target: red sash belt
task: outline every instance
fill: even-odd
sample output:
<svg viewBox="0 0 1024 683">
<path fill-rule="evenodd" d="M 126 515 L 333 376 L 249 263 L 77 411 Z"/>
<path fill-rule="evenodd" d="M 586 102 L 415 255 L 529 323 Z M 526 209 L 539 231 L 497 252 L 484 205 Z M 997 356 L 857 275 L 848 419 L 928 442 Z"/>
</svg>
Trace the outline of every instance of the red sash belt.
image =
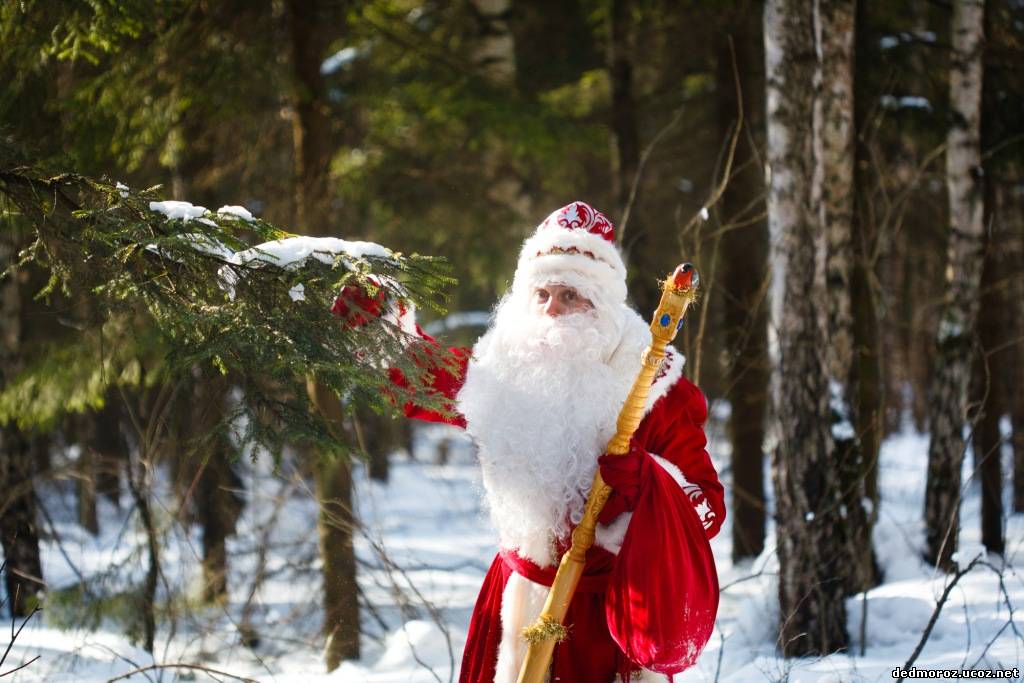
<svg viewBox="0 0 1024 683">
<path fill-rule="evenodd" d="M 499 554 L 506 567 L 532 582 L 549 587 L 553 584 L 557 569 L 556 567 L 540 567 L 528 559 L 520 556 L 513 550 L 500 549 Z M 577 593 L 596 593 L 601 594 L 606 593 L 610 572 L 607 567 L 604 572 L 583 575 L 576 590 Z"/>
</svg>

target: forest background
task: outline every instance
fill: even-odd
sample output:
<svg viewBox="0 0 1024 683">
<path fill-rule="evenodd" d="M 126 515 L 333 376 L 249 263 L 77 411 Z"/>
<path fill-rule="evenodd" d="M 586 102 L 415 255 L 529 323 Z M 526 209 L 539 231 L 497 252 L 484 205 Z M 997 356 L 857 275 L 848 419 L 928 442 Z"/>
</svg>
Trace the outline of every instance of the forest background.
<svg viewBox="0 0 1024 683">
<path fill-rule="evenodd" d="M 276 329 L 331 327 L 326 287 L 390 268 L 444 341 L 469 343 L 510 280 L 520 243 L 551 210 L 577 198 L 610 216 L 628 263 L 632 301 L 645 316 L 657 300 L 657 280 L 683 259 L 700 268 L 704 294 L 677 343 L 688 356 L 687 373 L 725 412 L 733 560 L 759 557 L 772 530 L 795 540 L 779 552 L 779 650 L 786 655 L 823 654 L 849 647 L 845 599 L 883 580 L 870 537 L 880 506 L 877 464 L 882 441 L 909 428 L 930 435 L 923 545 L 912 552 L 956 578 L 960 498 L 972 479 L 981 487 L 981 539 L 992 563 L 1006 570 L 1006 520 L 1024 509 L 1024 222 L 1024 6 L 1018 0 L 869 2 L 672 2 L 649 0 L 386 2 L 7 1 L 0 11 L 0 161 L 3 367 L 0 394 L 0 532 L 5 558 L 5 600 L 13 616 L 30 617 L 38 605 L 87 604 L 71 621 L 95 624 L 121 610 L 126 629 L 151 653 L 162 613 L 177 599 L 160 587 L 159 499 L 202 538 L 200 605 L 227 601 L 230 539 L 247 500 L 240 471 L 250 453 L 228 426 L 241 415 L 259 426 L 250 436 L 317 491 L 327 668 L 360 655 L 360 617 L 374 608 L 357 587 L 350 458 L 366 458 L 371 476 L 386 481 L 390 454 L 409 448 L 410 433 L 377 395 L 373 365 L 357 351 L 371 340 L 345 330 L 333 376 L 318 351 L 303 350 L 266 373 L 258 348 Z M 266 315 L 264 328 L 239 326 L 214 342 L 187 336 L 202 305 L 222 306 L 209 256 L 180 256 L 178 280 L 153 277 L 153 262 L 198 228 L 150 209 L 156 199 L 245 207 L 259 219 L 238 229 L 230 213 L 206 216 L 240 248 L 289 233 L 378 242 L 400 253 L 442 256 L 450 265 L 397 256 L 387 263 L 280 275 L 266 291 L 279 296 L 308 275 L 310 309 L 292 310 L 258 291 L 239 293 L 236 316 Z M 138 557 L 150 570 L 136 582 L 50 586 L 41 569 L 39 544 L 57 533 L 41 491 L 52 486 L 73 496 L 81 528 L 99 535 L 101 501 L 120 504 L 145 531 Z M 242 617 L 238 632 L 255 646 L 258 628 Z M 156 248 L 124 253 L 126 243 Z"/>
</svg>

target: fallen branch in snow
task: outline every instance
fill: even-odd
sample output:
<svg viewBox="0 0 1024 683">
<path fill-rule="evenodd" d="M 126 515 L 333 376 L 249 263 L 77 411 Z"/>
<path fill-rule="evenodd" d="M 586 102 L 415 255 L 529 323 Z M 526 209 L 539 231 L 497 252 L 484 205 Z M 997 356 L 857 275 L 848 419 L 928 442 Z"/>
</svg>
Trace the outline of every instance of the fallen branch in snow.
<svg viewBox="0 0 1024 683">
<path fill-rule="evenodd" d="M 419 562 L 406 564 L 405 571 L 423 571 L 454 572 L 469 569 L 477 570 L 482 577 L 487 573 L 489 566 L 477 561 L 471 559 L 467 559 L 462 561 L 448 565 L 438 565 Z M 380 571 L 388 571 L 388 567 L 365 560 L 360 560 L 359 563 L 361 567 L 371 570 Z M 733 583 L 737 583 L 751 577 L 745 577 Z"/>
<path fill-rule="evenodd" d="M 2 667 L 13 646 L 21 632 L 30 619 L 41 610 L 38 606 L 28 615 L 27 615 L 15 632 L 15 620 L 12 616 L 11 625 L 11 638 L 2 656 L 0 656 L 0 667 Z M 35 657 L 11 670 L 5 671 L 0 671 L 0 677 L 7 676 L 25 668 L 41 658 L 41 654 Z"/>
<path fill-rule="evenodd" d="M 946 586 L 914 651 L 902 668 L 903 671 L 909 671 L 924 647 L 952 590 L 963 576 L 970 572 L 977 565 L 982 562 L 982 556 L 978 555 L 965 567 L 957 571 L 950 582 Z M 905 680 L 905 676 L 900 676 L 897 683 Z"/>
<path fill-rule="evenodd" d="M 206 673 L 216 680 L 216 676 L 223 676 L 246 683 L 259 683 L 257 680 L 198 665 L 182 663 L 170 663 L 168 664 L 154 664 L 138 668 L 113 678 L 108 679 L 106 683 L 111 683 L 129 678 L 134 675 L 151 671 L 171 669 L 186 669 Z"/>
<path fill-rule="evenodd" d="M 259 644 L 259 637 L 254 625 L 255 600 L 267 577 L 267 559 L 272 533 L 277 527 L 278 520 L 286 502 L 296 487 L 294 480 L 282 482 L 274 499 L 274 506 L 267 520 L 261 527 L 254 573 L 246 599 L 241 609 L 237 629 L 246 647 L 253 648 Z"/>
<path fill-rule="evenodd" d="M 38 509 L 46 525 L 49 532 L 50 536 L 54 541 L 58 550 L 68 567 L 75 575 L 79 582 L 80 589 L 82 590 L 83 594 L 91 599 L 94 597 L 86 579 L 83 575 L 66 550 L 62 539 L 59 533 L 55 523 L 45 505 L 39 505 Z"/>
<path fill-rule="evenodd" d="M 759 578 L 762 576 L 777 576 L 777 572 L 767 572 L 764 565 L 760 570 L 751 574 L 739 578 L 726 584 L 720 588 L 720 593 L 726 592 L 729 588 L 747 581 Z"/>
<path fill-rule="evenodd" d="M 15 668 L 5 672 L 0 672 L 0 678 L 14 673 L 29 666 L 30 665 L 41 658 L 41 655 L 37 655 L 37 656 L 21 665 Z"/>
<path fill-rule="evenodd" d="M 725 646 L 725 638 L 721 630 L 718 630 L 720 641 L 720 645 L 717 659 L 714 679 L 714 683 L 718 683 L 720 675 Z"/>
<path fill-rule="evenodd" d="M 455 671 L 455 654 L 452 646 L 450 630 L 438 608 L 425 597 L 415 585 L 405 570 L 389 557 L 383 544 L 370 536 L 365 528 L 360 528 L 361 532 L 373 551 L 380 559 L 384 567 L 384 573 L 391 582 L 395 593 L 400 596 L 404 590 L 395 578 L 395 574 L 402 578 L 410 590 L 426 610 L 445 638 L 449 658 L 450 672 L 448 682 L 453 683 Z M 410 651 L 415 661 L 430 673 L 439 683 L 443 683 L 441 679 L 433 669 L 426 662 L 422 661 L 410 639 L 409 643 Z M 403 631 L 406 629 L 403 623 Z"/>
<path fill-rule="evenodd" d="M 0 655 L 0 668 L 1 670 L 9 654 L 17 639 L 26 625 L 36 613 L 40 612 L 41 608 L 37 605 L 24 619 L 20 626 L 15 631 L 16 619 L 12 614 L 11 623 L 11 637 L 2 655 Z M 41 658 L 41 654 L 37 656 L 13 669 L 6 671 L 0 671 L 0 678 L 14 673 L 25 668 Z M 0 564 L 0 575 L 3 575 L 7 567 L 7 561 L 5 558 Z M 6 595 L 0 602 L 0 608 L 7 604 Z"/>
<path fill-rule="evenodd" d="M 979 666 L 991 647 L 1007 628 L 1011 628 L 1018 639 L 1024 642 L 1024 634 L 1022 634 L 1014 620 L 1014 609 L 1008 592 L 1006 588 L 1005 581 L 1004 567 L 998 567 L 987 561 L 978 563 L 992 570 L 998 577 L 1000 592 L 1007 607 L 1009 614 L 1007 621 L 986 644 L 982 652 L 971 666 L 970 668 L 974 669 Z"/>
<path fill-rule="evenodd" d="M 361 635 L 374 638 L 380 644 L 384 644 L 384 638 L 390 629 L 389 626 L 375 605 L 366 594 L 362 587 L 357 584 L 356 588 L 361 606 L 366 608 L 370 615 L 381 629 L 381 636 L 376 636 L 372 634 L 364 633 Z"/>
</svg>

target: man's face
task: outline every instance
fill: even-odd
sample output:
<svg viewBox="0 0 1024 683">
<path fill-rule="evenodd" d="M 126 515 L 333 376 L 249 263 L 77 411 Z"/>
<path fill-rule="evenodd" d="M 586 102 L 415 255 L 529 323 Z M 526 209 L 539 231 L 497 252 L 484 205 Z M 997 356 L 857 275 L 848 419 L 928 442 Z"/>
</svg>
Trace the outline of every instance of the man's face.
<svg viewBox="0 0 1024 683">
<path fill-rule="evenodd" d="M 586 311 L 593 308 L 592 302 L 578 293 L 575 288 L 558 284 L 549 283 L 541 286 L 535 287 L 531 295 L 530 304 L 531 311 L 538 316 L 548 316 L 553 317 Z"/>
</svg>

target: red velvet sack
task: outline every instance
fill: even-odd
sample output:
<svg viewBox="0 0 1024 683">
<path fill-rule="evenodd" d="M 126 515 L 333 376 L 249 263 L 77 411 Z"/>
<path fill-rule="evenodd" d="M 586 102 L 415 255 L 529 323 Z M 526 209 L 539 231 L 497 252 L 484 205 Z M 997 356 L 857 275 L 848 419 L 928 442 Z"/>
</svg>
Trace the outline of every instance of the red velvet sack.
<svg viewBox="0 0 1024 683">
<path fill-rule="evenodd" d="M 613 639 L 631 660 L 646 669 L 671 676 L 688 668 L 695 663 L 712 633 L 719 603 L 719 584 L 712 553 L 703 526 L 690 501 L 670 474 L 658 466 L 650 466 L 644 474 L 643 491 L 639 497 L 621 549 L 616 558 L 606 597 L 606 619 Z"/>
</svg>

